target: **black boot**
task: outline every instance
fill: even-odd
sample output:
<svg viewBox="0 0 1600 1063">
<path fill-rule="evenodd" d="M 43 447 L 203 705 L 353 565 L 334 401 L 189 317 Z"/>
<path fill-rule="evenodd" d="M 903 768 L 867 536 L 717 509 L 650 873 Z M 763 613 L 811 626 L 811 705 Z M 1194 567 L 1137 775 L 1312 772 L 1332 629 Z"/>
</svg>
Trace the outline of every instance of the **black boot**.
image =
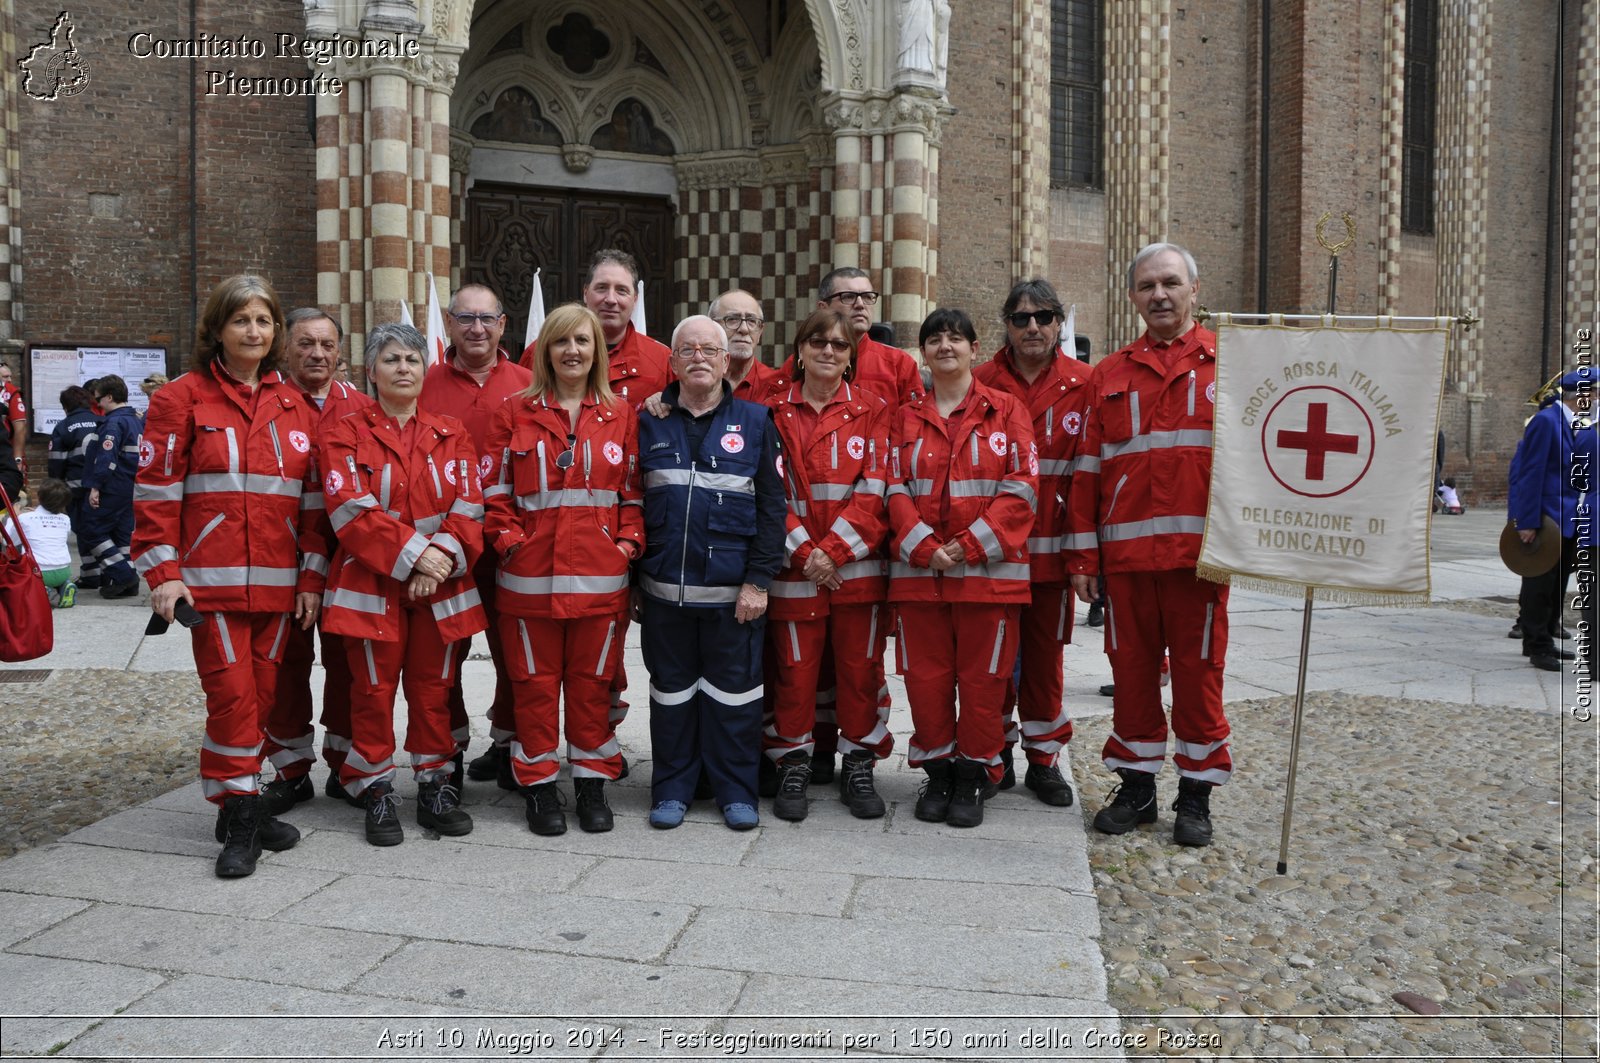
<svg viewBox="0 0 1600 1063">
<path fill-rule="evenodd" d="M 291 779 L 281 775 L 261 788 L 260 794 L 263 800 L 263 807 L 268 816 L 277 816 L 289 811 L 296 805 L 314 798 L 315 790 L 308 773 Z"/>
<path fill-rule="evenodd" d="M 399 845 L 403 840 L 403 828 L 398 816 L 399 797 L 393 793 L 392 785 L 386 781 L 371 783 L 362 794 L 365 811 L 365 837 L 371 845 L 384 847 Z"/>
<path fill-rule="evenodd" d="M 914 812 L 916 819 L 928 822 L 944 822 L 949 812 L 954 784 L 954 768 L 950 760 L 937 760 L 924 763 L 922 767 L 929 777 L 917 799 Z"/>
<path fill-rule="evenodd" d="M 262 850 L 259 833 L 260 809 L 260 797 L 256 793 L 228 798 L 219 810 L 217 834 L 224 847 L 216 860 L 215 873 L 218 877 L 231 878 L 246 877 L 253 873 Z"/>
<path fill-rule="evenodd" d="M 811 757 L 811 768 L 809 780 L 809 784 L 825 785 L 833 782 L 835 778 L 835 764 L 833 751 L 814 751 Z"/>
<path fill-rule="evenodd" d="M 886 811 L 886 804 L 875 789 L 874 780 L 875 756 L 867 750 L 848 753 L 843 758 L 839 781 L 840 797 L 848 806 L 853 817 L 866 819 L 882 817 Z"/>
<path fill-rule="evenodd" d="M 418 792 L 417 822 L 419 826 L 433 830 L 443 836 L 464 836 L 473 830 L 473 822 L 469 814 L 460 808 L 460 792 L 446 780 L 419 781 Z"/>
<path fill-rule="evenodd" d="M 1180 776 L 1178 796 L 1172 807 L 1176 814 L 1173 836 L 1175 844 L 1197 847 L 1211 845 L 1213 832 L 1210 818 L 1209 795 L 1213 787 L 1211 783 Z"/>
<path fill-rule="evenodd" d="M 592 833 L 606 832 L 613 829 L 614 818 L 604 793 L 604 778 L 579 778 L 573 781 L 576 798 L 576 812 L 581 830 Z"/>
<path fill-rule="evenodd" d="M 807 789 L 812 773 L 812 759 L 803 749 L 788 752 L 776 765 L 778 776 L 778 786 L 773 802 L 773 814 L 779 818 L 796 822 L 804 820 L 808 813 Z"/>
<path fill-rule="evenodd" d="M 258 806 L 257 817 L 257 829 L 260 848 L 270 851 L 284 851 L 294 847 L 300 839 L 299 831 L 291 825 L 278 820 L 267 814 L 264 796 Z M 226 805 L 219 810 L 214 830 L 214 836 L 219 843 L 225 843 L 227 831 Z"/>
<path fill-rule="evenodd" d="M 455 789 L 458 795 L 463 792 L 463 787 L 465 779 L 464 758 L 464 752 L 458 749 L 452 758 L 452 768 L 448 780 L 450 786 Z"/>
<path fill-rule="evenodd" d="M 1058 766 L 1050 766 L 1030 764 L 1024 778 L 1024 786 L 1031 791 L 1043 802 L 1049 805 L 1063 807 L 1072 806 L 1074 798 L 1072 787 L 1065 779 Z"/>
<path fill-rule="evenodd" d="M 1113 792 L 1113 800 L 1096 814 L 1093 823 L 1096 830 L 1109 834 L 1125 834 L 1140 824 L 1156 822 L 1157 816 L 1155 775 L 1150 773 L 1123 768 L 1116 770 L 1123 781 Z"/>
<path fill-rule="evenodd" d="M 492 744 L 483 754 L 472 759 L 466 766 L 466 777 L 475 781 L 489 781 L 497 779 L 502 761 L 509 761 L 509 745 Z"/>
<path fill-rule="evenodd" d="M 990 788 L 986 764 L 958 757 L 954 763 L 955 780 L 946 821 L 952 827 L 976 827 L 983 823 L 983 800 L 993 792 Z"/>
<path fill-rule="evenodd" d="M 1003 746 L 1001 753 L 1001 762 L 1003 769 L 1003 773 L 998 785 L 998 789 L 1003 791 L 1013 789 L 1016 784 L 1016 778 L 1014 762 L 1014 744 L 1008 743 Z"/>
<path fill-rule="evenodd" d="M 564 834 L 567 828 L 565 817 L 561 810 L 562 797 L 554 780 L 540 784 L 522 788 L 526 809 L 526 818 L 530 831 L 541 836 L 556 836 Z"/>
<path fill-rule="evenodd" d="M 342 801 L 356 807 L 364 807 L 363 802 L 358 798 L 351 796 L 339 780 L 338 770 L 331 770 L 325 783 L 324 790 L 325 796 Z"/>
</svg>

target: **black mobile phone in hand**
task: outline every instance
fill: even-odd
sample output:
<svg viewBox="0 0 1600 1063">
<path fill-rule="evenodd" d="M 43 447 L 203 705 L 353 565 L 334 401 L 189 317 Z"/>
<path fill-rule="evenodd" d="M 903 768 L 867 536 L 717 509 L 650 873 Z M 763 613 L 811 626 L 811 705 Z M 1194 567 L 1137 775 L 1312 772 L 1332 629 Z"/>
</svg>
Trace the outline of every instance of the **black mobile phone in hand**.
<svg viewBox="0 0 1600 1063">
<path fill-rule="evenodd" d="M 187 599 L 180 598 L 176 603 L 174 609 L 174 619 L 185 628 L 195 628 L 204 622 L 201 615 Z"/>
</svg>

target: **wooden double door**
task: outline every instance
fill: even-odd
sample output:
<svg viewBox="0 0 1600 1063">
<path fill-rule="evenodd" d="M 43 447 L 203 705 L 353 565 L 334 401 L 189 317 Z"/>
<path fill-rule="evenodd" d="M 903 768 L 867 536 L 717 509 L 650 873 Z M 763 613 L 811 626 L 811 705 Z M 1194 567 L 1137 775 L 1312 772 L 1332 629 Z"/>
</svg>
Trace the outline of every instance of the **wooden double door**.
<svg viewBox="0 0 1600 1063">
<path fill-rule="evenodd" d="M 520 352 L 525 332 L 534 271 L 538 268 L 547 312 L 564 302 L 578 300 L 589 259 L 597 249 L 616 247 L 631 254 L 639 263 L 646 290 L 645 304 L 648 332 L 660 339 L 670 334 L 673 222 L 671 200 L 655 197 L 615 195 L 597 196 L 591 192 L 478 183 L 469 191 L 466 213 L 464 281 L 488 285 L 500 295 L 508 319 L 504 343 L 514 356 Z"/>
</svg>

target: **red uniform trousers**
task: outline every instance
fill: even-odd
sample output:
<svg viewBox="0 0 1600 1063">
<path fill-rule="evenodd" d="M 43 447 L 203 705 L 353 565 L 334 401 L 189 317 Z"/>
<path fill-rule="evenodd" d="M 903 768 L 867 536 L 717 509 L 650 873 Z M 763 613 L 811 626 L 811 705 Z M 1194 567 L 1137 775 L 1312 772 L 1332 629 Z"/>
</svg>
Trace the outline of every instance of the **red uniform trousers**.
<svg viewBox="0 0 1600 1063">
<path fill-rule="evenodd" d="M 1016 680 L 1016 672 L 1008 684 L 1004 716 L 1006 745 L 1014 744 L 1020 738 L 1028 763 L 1054 767 L 1061 750 L 1072 738 L 1072 721 L 1064 705 L 1064 647 L 1071 639 L 1074 621 L 1074 596 L 1069 588 L 1034 584 L 1031 604 L 1022 608 L 1020 619 L 1020 685 Z M 1020 723 L 1020 730 L 1011 715 L 1015 706 Z"/>
<path fill-rule="evenodd" d="M 887 608 L 879 604 L 831 605 L 828 616 L 806 620 L 768 620 L 768 632 L 775 672 L 772 715 L 763 732 L 763 750 L 774 762 L 793 750 L 814 751 L 813 729 L 822 712 L 821 697 L 816 693 L 825 658 L 831 659 L 836 686 L 833 707 L 838 726 L 838 745 L 844 752 L 869 751 L 879 760 L 887 756 L 894 746 L 887 724 L 888 710 L 880 708 L 877 689 L 886 639 Z"/>
<path fill-rule="evenodd" d="M 998 783 L 1004 772 L 999 757 L 1004 744 L 1002 705 L 1017 651 L 1020 606 L 967 602 L 951 603 L 899 602 L 897 632 L 900 674 L 904 677 L 914 728 L 907 750 L 907 763 L 914 768 L 929 761 L 958 757 L 986 764 L 991 783 Z M 957 689 L 961 707 L 957 714 Z"/>
<path fill-rule="evenodd" d="M 1179 775 L 1221 785 L 1231 776 L 1230 728 L 1223 709 L 1222 693 L 1227 635 L 1227 586 L 1200 579 L 1191 568 L 1152 572 L 1107 573 L 1105 639 L 1114 682 L 1113 727 L 1102 753 L 1106 766 L 1158 773 L 1165 758 L 1168 727 L 1159 692 L 1163 653 L 1170 655 L 1172 695 L 1171 727 L 1176 739 L 1173 761 Z"/>
<path fill-rule="evenodd" d="M 278 674 L 273 709 L 266 724 L 264 752 L 282 779 L 295 779 L 309 774 L 315 759 L 310 678 L 317 655 L 314 640 L 317 634 L 291 621 Z M 343 638 L 321 630 L 321 657 L 325 673 L 321 722 L 324 729 L 322 756 L 335 778 L 350 746 L 350 694 L 352 679 Z"/>
<path fill-rule="evenodd" d="M 472 573 L 488 623 L 484 636 L 487 643 L 496 677 L 494 698 L 488 711 L 491 740 L 500 745 L 508 742 L 515 735 L 511 683 L 501 642 L 496 605 L 496 573 L 498 560 L 492 551 L 486 549 Z M 470 729 L 460 679 L 461 670 L 470 652 L 472 639 L 464 638 L 456 644 L 456 680 L 449 689 L 447 702 L 451 732 L 458 750 L 467 750 L 470 740 Z"/>
<path fill-rule="evenodd" d="M 274 612 L 204 612 L 203 623 L 190 630 L 198 674 L 206 697 L 207 716 L 200 756 L 200 772 L 205 799 L 220 804 L 229 796 L 258 793 L 264 726 L 272 710 L 278 666 L 292 621 L 290 614 Z"/>
<path fill-rule="evenodd" d="M 619 650 L 616 657 L 614 670 L 608 680 L 609 719 L 613 733 L 626 717 L 629 709 L 629 704 L 621 695 L 629 688 L 624 658 Z M 615 618 L 616 622 L 615 640 L 618 647 L 623 645 L 632 617 L 632 607 L 630 603 L 625 605 Z"/>
<path fill-rule="evenodd" d="M 455 663 L 460 644 L 443 641 L 431 609 L 426 604 L 402 607 L 398 641 L 381 641 L 348 637 L 344 640 L 348 662 L 353 675 L 351 690 L 351 744 L 339 774 L 347 793 L 358 797 L 372 782 L 391 781 L 395 773 L 394 711 L 397 685 L 403 688 L 407 704 L 407 730 L 405 746 L 417 779 L 448 776 L 456 747 L 446 701 L 458 671 Z"/>
<path fill-rule="evenodd" d="M 500 615 L 500 642 L 511 651 L 507 661 L 514 691 L 515 737 L 511 744 L 511 765 L 519 787 L 550 782 L 558 772 L 559 701 L 565 692 L 567 756 L 574 778 L 616 779 L 620 774 L 622 758 L 609 710 L 609 683 L 623 651 L 619 627 L 614 617 L 605 615 L 567 619 Z"/>
</svg>

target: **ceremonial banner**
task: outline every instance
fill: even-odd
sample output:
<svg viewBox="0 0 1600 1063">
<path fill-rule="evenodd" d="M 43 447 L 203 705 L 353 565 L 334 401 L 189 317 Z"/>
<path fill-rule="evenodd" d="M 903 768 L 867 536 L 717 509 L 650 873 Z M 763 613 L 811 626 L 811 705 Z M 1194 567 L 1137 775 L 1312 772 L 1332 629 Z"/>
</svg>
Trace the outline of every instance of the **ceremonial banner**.
<svg viewBox="0 0 1600 1063">
<path fill-rule="evenodd" d="M 1429 593 L 1429 526 L 1433 496 L 1438 412 L 1450 319 L 1438 319 L 1436 327 L 1407 328 L 1338 326 L 1334 317 L 1319 328 L 1237 324 L 1226 314 L 1214 316 L 1218 341 L 1211 494 L 1199 569 L 1204 578 L 1281 589 L 1314 587 L 1320 596 L 1349 601 L 1388 602 L 1426 599 Z"/>
</svg>

